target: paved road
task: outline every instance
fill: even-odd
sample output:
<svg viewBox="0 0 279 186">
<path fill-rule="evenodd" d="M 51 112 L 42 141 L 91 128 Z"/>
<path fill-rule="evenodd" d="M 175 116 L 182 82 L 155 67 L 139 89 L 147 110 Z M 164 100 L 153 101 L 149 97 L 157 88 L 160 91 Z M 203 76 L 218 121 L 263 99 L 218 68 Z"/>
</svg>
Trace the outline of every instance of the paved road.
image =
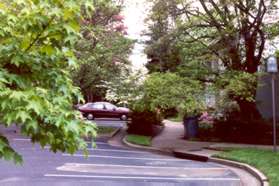
<svg viewBox="0 0 279 186">
<path fill-rule="evenodd" d="M 73 155 L 65 153 L 60 153 L 54 154 L 49 152 L 47 148 L 41 149 L 39 145 L 32 145 L 29 140 L 18 135 L 10 131 L 6 132 L 9 136 L 10 141 L 14 148 L 22 154 L 25 160 L 23 167 L 18 167 L 8 162 L 0 161 L 0 186 L 86 186 L 88 185 L 101 186 L 105 185 L 110 186 L 180 186 L 184 185 L 199 186 L 241 186 L 239 178 L 234 173 L 227 169 L 216 164 L 210 163 L 204 163 L 178 159 L 170 157 L 137 150 L 112 146 L 107 143 L 107 139 L 103 138 L 97 139 L 97 149 L 92 149 L 90 142 L 88 145 L 89 155 L 86 160 L 82 152 L 78 152 Z M 120 121 L 109 121 L 112 123 L 116 123 Z"/>
</svg>

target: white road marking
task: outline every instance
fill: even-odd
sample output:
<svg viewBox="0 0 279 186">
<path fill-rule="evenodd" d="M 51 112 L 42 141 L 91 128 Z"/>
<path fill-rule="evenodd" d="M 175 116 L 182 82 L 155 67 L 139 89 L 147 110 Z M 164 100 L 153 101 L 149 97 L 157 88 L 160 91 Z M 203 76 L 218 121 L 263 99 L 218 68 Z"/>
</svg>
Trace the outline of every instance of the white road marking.
<svg viewBox="0 0 279 186">
<path fill-rule="evenodd" d="M 13 138 L 14 141 L 31 141 L 31 139 L 29 138 Z M 98 144 L 101 145 L 110 145 L 108 143 L 102 142 L 94 142 L 93 140 L 93 143 L 97 144 L 98 146 Z M 91 144 L 92 142 L 86 141 L 86 143 Z"/>
<path fill-rule="evenodd" d="M 103 145 L 110 145 L 108 143 L 102 142 L 94 142 L 94 140 L 93 143 Z M 86 143 L 91 144 L 92 142 L 88 141 L 86 141 Z"/>
<path fill-rule="evenodd" d="M 221 167 L 204 167 L 200 168 L 196 167 L 164 167 L 146 166 L 142 166 L 130 165 L 126 165 L 108 164 L 92 164 L 74 163 L 66 163 L 62 166 L 87 166 L 104 167 L 108 168 L 115 167 L 132 168 L 140 168 L 157 169 L 175 169 L 192 170 L 200 169 L 207 170 L 227 170 L 227 168 Z"/>
<path fill-rule="evenodd" d="M 112 152 L 118 152 L 131 153 L 146 154 L 147 154 L 146 152 L 138 151 L 123 150 L 108 149 L 91 148 L 87 148 L 88 151 L 97 151 Z M 50 149 L 50 146 L 46 146 L 43 148 L 47 149 Z"/>
<path fill-rule="evenodd" d="M 46 174 L 43 176 L 48 177 L 55 177 L 80 178 L 96 178 L 115 179 L 131 179 L 150 180 L 168 180 L 187 181 L 240 181 L 240 179 L 238 178 L 210 178 L 202 177 L 203 178 L 196 177 L 198 178 L 192 177 L 185 178 L 177 177 L 153 177 L 135 176 L 113 176 L 95 175 L 83 175 L 65 174 Z"/>
<path fill-rule="evenodd" d="M 107 149 L 99 149 L 98 147 L 96 148 L 87 148 L 88 151 L 100 151 L 115 152 L 122 152 L 133 153 L 146 154 L 146 152 L 138 151 L 127 150 L 123 150 Z M 25 138 L 15 138 L 12 140 L 17 141 L 31 141 L 31 139 Z M 102 142 L 95 142 L 98 146 L 98 144 L 103 145 L 109 145 L 108 143 Z M 43 148 L 47 149 L 50 149 L 50 146 L 46 146 Z M 90 143 L 92 142 L 88 142 L 86 143 Z"/>
<path fill-rule="evenodd" d="M 191 160 L 177 159 L 165 159 L 161 158 L 163 159 L 151 158 L 144 158 L 128 157 L 124 157 L 114 156 L 110 156 L 94 155 L 86 155 L 88 156 L 81 154 L 72 154 L 74 155 L 68 154 L 63 154 L 61 155 L 66 156 L 83 157 L 87 157 L 92 158 L 90 157 L 99 158 L 103 158 L 118 159 L 122 159 L 139 160 L 144 160 L 161 161 L 175 161 L 184 162 L 189 161 Z"/>
<path fill-rule="evenodd" d="M 13 138 L 14 141 L 31 141 L 31 139 L 27 138 Z"/>
<path fill-rule="evenodd" d="M 139 151 L 121 150 L 109 149 L 105 149 L 93 148 L 89 148 L 86 150 L 93 151 L 100 151 L 115 152 L 121 152 L 132 153 L 147 154 L 146 152 Z"/>
</svg>

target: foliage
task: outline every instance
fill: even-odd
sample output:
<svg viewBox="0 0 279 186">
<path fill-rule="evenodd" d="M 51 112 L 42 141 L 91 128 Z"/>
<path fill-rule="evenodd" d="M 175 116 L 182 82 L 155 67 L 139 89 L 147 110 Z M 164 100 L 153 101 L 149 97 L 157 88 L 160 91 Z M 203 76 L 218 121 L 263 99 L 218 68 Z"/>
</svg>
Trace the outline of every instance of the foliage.
<svg viewBox="0 0 279 186">
<path fill-rule="evenodd" d="M 146 21 L 148 24 L 148 31 L 145 32 L 145 35 L 149 38 L 146 42 L 147 48 L 146 46 L 145 52 L 147 55 L 148 61 L 146 64 L 147 70 L 148 68 L 149 73 L 158 72 L 175 72 L 177 67 L 181 62 L 179 51 L 179 47 L 174 43 L 174 38 L 170 36 L 170 30 L 169 25 L 173 25 L 172 24 L 173 19 L 169 19 L 169 6 L 173 5 L 174 1 L 173 2 L 169 1 L 158 1 L 153 3 L 155 4 L 152 6 L 151 13 Z"/>
<path fill-rule="evenodd" d="M 33 143 L 38 142 L 43 146 L 50 145 L 50 149 L 54 152 L 59 151 L 73 153 L 79 149 L 86 150 L 87 144 L 80 136 L 95 135 L 94 125 L 78 120 L 78 113 L 72 110 L 72 105 L 74 100 L 81 100 L 81 96 L 78 88 L 74 87 L 70 77 L 69 70 L 76 66 L 76 59 L 73 51 L 73 47 L 80 37 L 79 33 L 80 29 L 79 23 L 83 18 L 80 13 L 81 5 L 87 13 L 93 8 L 91 4 L 84 0 L 76 2 L 77 1 L 66 0 L 62 2 L 54 0 L 49 1 L 41 0 L 12 0 L 12 1 L 0 1 L 0 103 L 1 123 L 7 127 L 15 122 L 21 129 L 21 133 L 30 137 Z M 13 160 L 17 163 L 21 162 L 21 158 L 10 146 L 7 139 L 3 136 L 0 137 L 0 157 Z"/>
<path fill-rule="evenodd" d="M 150 50 L 157 55 L 151 59 L 152 65 L 150 72 L 154 72 L 155 66 L 159 69 L 169 64 L 170 60 L 165 61 L 164 58 L 157 49 L 166 49 L 161 54 L 166 54 L 170 53 L 178 57 L 180 62 L 176 64 L 172 62 L 172 67 L 163 71 L 175 71 L 181 76 L 200 81 L 212 89 L 218 94 L 222 91 L 226 98 L 236 102 L 239 107 L 239 117 L 246 119 L 260 118 L 254 102 L 256 93 L 257 81 L 257 71 L 259 66 L 263 64 L 263 54 L 266 44 L 267 39 L 271 40 L 277 37 L 279 33 L 277 27 L 278 17 L 277 0 L 262 0 L 258 1 L 254 0 L 244 2 L 242 1 L 228 1 L 214 0 L 206 1 L 200 0 L 193 4 L 191 0 L 150 0 L 153 4 L 152 11 L 148 19 L 150 40 L 147 41 L 147 55 Z M 272 20 L 267 15 L 272 16 Z M 240 114 L 250 110 L 245 114 Z"/>
<path fill-rule="evenodd" d="M 216 141 L 216 140 L 224 142 L 240 143 L 255 144 L 259 144 L 272 145 L 272 126 L 267 122 L 260 120 L 251 120 L 247 121 L 239 119 L 234 111 L 233 115 L 227 119 L 223 118 L 214 121 L 214 123 L 200 123 L 199 136 L 200 140 L 212 141 Z"/>
<path fill-rule="evenodd" d="M 230 96 L 233 100 L 236 99 L 244 99 L 248 101 L 249 102 L 253 102 L 255 101 L 254 92 L 256 92 L 257 82 L 257 74 L 251 74 L 246 72 L 234 71 L 230 71 L 224 74 L 223 74 L 222 78 L 218 79 L 216 82 L 217 87 L 224 87 L 224 91 L 226 91 L 226 95 Z"/>
<path fill-rule="evenodd" d="M 183 117 L 179 114 L 175 114 L 177 115 L 171 117 L 167 117 L 167 120 L 174 122 L 178 124 L 181 124 L 182 120 L 183 122 Z"/>
<path fill-rule="evenodd" d="M 133 110 L 130 123 L 129 121 L 128 124 L 128 128 L 127 132 L 130 134 L 135 134 L 149 136 L 153 136 L 157 135 L 161 128 L 162 122 L 162 117 L 159 112 L 151 111 L 146 109 L 141 111 L 139 110 Z"/>
<path fill-rule="evenodd" d="M 105 1 L 94 1 L 95 8 L 93 13 L 84 20 L 82 24 L 81 31 L 82 38 L 78 42 L 76 46 L 76 53 L 81 63 L 78 69 L 73 72 L 73 79 L 76 85 L 79 86 L 85 98 L 88 102 L 93 101 L 97 101 L 105 99 L 106 94 L 109 84 L 118 84 L 121 78 L 130 73 L 130 68 L 129 70 L 130 63 L 128 59 L 134 41 L 125 37 L 126 29 L 123 22 L 123 18 L 120 14 L 123 5 L 111 0 L 107 0 Z"/>
<path fill-rule="evenodd" d="M 149 136 L 132 135 L 131 135 L 127 135 L 126 138 L 128 142 L 139 145 L 147 146 L 151 146 L 151 137 Z"/>
<path fill-rule="evenodd" d="M 204 106 L 204 102 L 200 101 L 203 93 L 203 86 L 199 82 L 194 80 L 183 78 L 173 73 L 154 73 L 149 75 L 145 81 L 143 87 L 144 96 L 143 97 L 144 103 L 140 102 L 140 106 L 149 108 L 150 110 L 154 110 L 158 109 L 163 110 L 171 108 L 175 108 L 182 113 L 182 115 L 186 114 L 190 114 L 197 110 L 201 110 Z"/>
<path fill-rule="evenodd" d="M 141 90 L 143 82 L 144 73 L 140 71 L 136 71 L 138 72 L 121 72 L 125 74 L 122 74 L 112 82 L 107 82 L 106 85 L 107 89 L 106 100 L 114 102 L 118 102 L 118 104 L 121 104 L 127 106 L 132 106 L 133 103 L 138 99 L 140 94 L 141 94 Z"/>
<path fill-rule="evenodd" d="M 275 153 L 269 150 L 251 149 L 253 148 L 249 149 L 233 149 L 229 151 L 223 152 L 219 154 L 215 155 L 215 157 L 236 161 L 249 164 L 250 165 L 255 167 L 264 173 L 268 178 L 271 186 L 275 186 L 279 185 L 279 158 L 278 153 Z"/>
</svg>

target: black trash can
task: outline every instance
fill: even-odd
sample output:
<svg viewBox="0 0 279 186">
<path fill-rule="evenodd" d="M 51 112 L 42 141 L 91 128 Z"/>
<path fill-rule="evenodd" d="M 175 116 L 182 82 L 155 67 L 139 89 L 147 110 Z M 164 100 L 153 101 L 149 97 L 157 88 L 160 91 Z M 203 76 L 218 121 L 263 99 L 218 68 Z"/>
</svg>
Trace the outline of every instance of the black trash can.
<svg viewBox="0 0 279 186">
<path fill-rule="evenodd" d="M 184 128 L 184 138 L 187 139 L 196 138 L 198 133 L 198 116 L 192 116 L 190 117 L 185 117 L 183 122 Z"/>
</svg>

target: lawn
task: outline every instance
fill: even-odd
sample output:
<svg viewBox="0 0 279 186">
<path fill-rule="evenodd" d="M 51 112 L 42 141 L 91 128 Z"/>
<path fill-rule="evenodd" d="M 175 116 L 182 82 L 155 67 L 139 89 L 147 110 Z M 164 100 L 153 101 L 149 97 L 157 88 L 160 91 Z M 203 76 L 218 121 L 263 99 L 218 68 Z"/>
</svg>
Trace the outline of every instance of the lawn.
<svg viewBox="0 0 279 186">
<path fill-rule="evenodd" d="M 146 146 L 151 146 L 151 137 L 149 136 L 133 135 L 127 135 L 126 138 L 127 141 L 134 144 Z"/>
<path fill-rule="evenodd" d="M 269 178 L 270 184 L 272 186 L 278 186 L 279 184 L 279 153 L 275 153 L 270 150 L 247 149 L 246 149 L 233 149 L 227 152 L 223 152 L 217 155 L 214 156 L 216 157 L 231 160 L 240 162 L 248 164 L 258 169 L 262 172 Z"/>
<path fill-rule="evenodd" d="M 110 134 L 116 130 L 115 128 L 111 127 L 98 127 L 97 132 L 98 135 L 109 134 Z"/>
</svg>

